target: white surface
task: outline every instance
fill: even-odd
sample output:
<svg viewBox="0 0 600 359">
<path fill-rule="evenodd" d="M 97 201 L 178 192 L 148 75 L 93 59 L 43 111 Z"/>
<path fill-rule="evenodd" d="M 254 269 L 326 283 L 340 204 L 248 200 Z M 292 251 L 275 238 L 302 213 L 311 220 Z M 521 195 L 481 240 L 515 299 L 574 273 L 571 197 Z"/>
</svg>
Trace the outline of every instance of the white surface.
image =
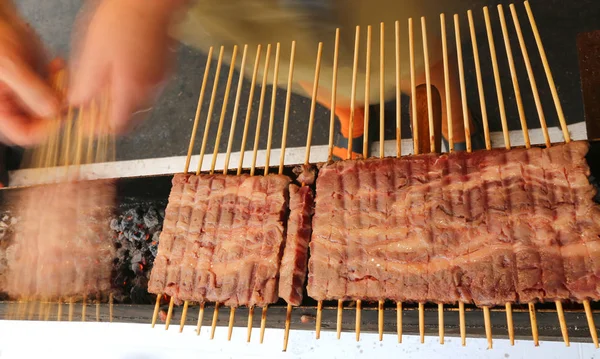
<svg viewBox="0 0 600 359">
<path fill-rule="evenodd" d="M 86 165 L 81 166 L 81 177 L 87 179 L 97 179 L 169 174 L 183 172 L 186 159 L 186 155 L 176 157 L 157 158 Z M 49 169 L 40 170 L 36 169 L 19 170 L 10 172 L 10 186 L 25 186 L 53 182 L 56 176 L 64 176 L 64 169 L 57 170 Z M 287 148 L 285 161 L 285 165 L 294 165 L 304 163 L 306 151 L 305 147 Z M 312 146 L 310 156 L 310 163 L 327 162 L 329 148 L 325 144 L 318 146 Z M 586 123 L 582 122 L 568 126 L 573 140 L 582 140 L 587 139 Z M 523 131 L 517 131 L 510 131 L 511 146 L 524 146 Z M 529 131 L 531 144 L 537 144 L 544 143 L 544 137 L 541 129 L 534 129 Z M 493 147 L 504 147 L 503 132 L 492 132 L 490 136 Z M 558 142 L 563 141 L 562 132 L 558 127 L 550 127 L 549 132 L 552 142 Z M 269 166 L 274 167 L 279 165 L 281 149 L 272 149 Z M 413 153 L 413 143 L 411 139 L 402 140 L 402 155 Z M 385 142 L 385 152 L 388 156 L 396 154 L 396 143 L 393 139 Z M 266 151 L 262 150 L 257 153 L 256 167 L 260 168 L 264 167 L 266 162 Z M 225 154 L 218 154 L 214 170 L 220 170 L 224 169 Z M 231 154 L 229 168 L 238 168 L 240 152 Z M 250 168 L 252 161 L 252 151 L 245 151 L 243 168 Z M 212 160 L 212 154 L 206 154 L 203 161 L 202 170 L 206 171 L 210 169 Z M 191 160 L 190 171 L 195 171 L 198 165 L 199 155 L 194 155 Z M 379 156 L 379 143 L 375 141 L 372 145 L 372 156 Z"/>
<path fill-rule="evenodd" d="M 266 330 L 264 345 L 258 343 L 259 335 L 258 328 L 253 332 L 252 343 L 245 343 L 246 328 L 235 328 L 231 342 L 226 341 L 227 327 L 217 327 L 214 341 L 209 339 L 210 328 L 204 327 L 200 337 L 195 334 L 195 327 L 187 326 L 181 335 L 178 331 L 178 325 L 172 325 L 169 331 L 164 331 L 164 324 L 153 329 L 147 324 L 55 322 L 30 322 L 0 321 L 0 359 L 25 358 L 124 358 L 152 359 L 157 358 L 339 358 L 429 358 L 496 358 L 500 359 L 533 358 L 600 358 L 600 350 L 595 350 L 592 344 L 573 344 L 568 348 L 561 342 L 542 342 L 536 349 L 530 341 L 518 341 L 514 347 L 510 346 L 507 340 L 494 340 L 492 349 L 488 351 L 486 339 L 467 339 L 467 347 L 461 347 L 459 338 L 447 338 L 444 345 L 438 344 L 436 337 L 427 337 L 425 344 L 419 344 L 419 337 L 405 336 L 402 344 L 398 344 L 396 335 L 385 335 L 383 342 L 378 342 L 378 336 L 373 334 L 362 334 L 360 342 L 355 341 L 354 333 L 343 333 L 341 340 L 336 340 L 334 332 L 321 332 L 321 340 L 314 339 L 314 331 L 292 331 L 287 352 L 282 352 L 283 330 Z"/>
</svg>

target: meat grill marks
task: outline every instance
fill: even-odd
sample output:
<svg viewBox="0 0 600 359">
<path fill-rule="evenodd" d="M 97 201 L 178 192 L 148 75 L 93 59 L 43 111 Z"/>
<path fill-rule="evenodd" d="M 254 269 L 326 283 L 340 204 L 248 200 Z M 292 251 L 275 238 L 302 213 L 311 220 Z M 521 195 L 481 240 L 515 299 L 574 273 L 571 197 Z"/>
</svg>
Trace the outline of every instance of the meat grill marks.
<svg viewBox="0 0 600 359">
<path fill-rule="evenodd" d="M 287 237 L 284 252 L 281 263 L 279 286 L 279 297 L 283 299 L 289 304 L 297 306 L 301 304 L 306 276 L 308 256 L 308 249 L 311 233 L 311 217 L 313 213 L 313 194 L 311 189 L 307 186 L 299 187 L 292 184 L 290 187 L 290 212 L 287 224 Z"/>
<path fill-rule="evenodd" d="M 112 264 L 115 249 L 108 237 L 108 219 L 114 204 L 115 189 L 113 183 L 109 181 L 67 183 L 29 188 L 20 194 L 17 207 L 20 219 L 15 232 L 14 243 L 7 251 L 8 268 L 7 285 L 7 293 L 14 298 L 54 300 L 61 298 L 94 298 L 110 290 Z"/>
<path fill-rule="evenodd" d="M 284 222 L 287 211 L 289 177 L 279 175 L 260 176 L 190 175 L 178 174 L 174 177 L 160 240 L 158 254 L 150 277 L 149 292 L 157 294 L 165 293 L 178 301 L 219 302 L 232 307 L 243 305 L 267 305 L 277 301 L 279 269 L 285 231 Z"/>
<path fill-rule="evenodd" d="M 573 142 L 546 149 L 541 148 L 486 151 L 445 155 L 421 155 L 397 159 L 346 161 L 323 166 L 317 179 L 317 192 L 309 268 L 308 294 L 316 300 L 384 300 L 449 303 L 460 301 L 480 305 L 503 305 L 508 302 L 522 302 L 600 299 L 600 209 L 593 201 L 595 190 L 588 181 L 589 169 L 585 159 L 589 144 L 585 142 Z"/>
</svg>

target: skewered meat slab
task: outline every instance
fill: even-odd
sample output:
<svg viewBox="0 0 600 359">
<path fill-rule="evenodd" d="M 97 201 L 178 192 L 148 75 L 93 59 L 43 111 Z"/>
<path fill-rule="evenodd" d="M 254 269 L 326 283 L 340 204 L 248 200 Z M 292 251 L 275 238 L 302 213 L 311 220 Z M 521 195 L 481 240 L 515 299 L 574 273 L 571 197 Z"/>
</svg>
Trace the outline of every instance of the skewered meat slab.
<svg viewBox="0 0 600 359">
<path fill-rule="evenodd" d="M 380 160 L 343 161 L 324 166 L 319 172 L 309 267 L 308 295 L 317 300 L 381 300 L 452 303 L 458 301 L 483 305 L 502 305 L 507 302 L 548 301 L 558 299 L 600 299 L 600 207 L 592 201 L 596 191 L 588 180 L 589 168 L 584 158 L 590 145 L 586 142 L 573 142 L 545 149 L 534 148 L 437 155 L 432 154 Z"/>
<path fill-rule="evenodd" d="M 281 264 L 279 286 L 279 297 L 285 300 L 288 304 L 295 305 L 300 305 L 302 301 L 307 268 L 308 256 L 308 248 L 311 235 L 311 218 L 313 211 L 313 194 L 311 188 L 306 186 L 300 187 L 294 185 L 290 185 L 290 213 L 287 225 L 287 235 L 286 242 Z"/>
<path fill-rule="evenodd" d="M 174 178 L 159 245 L 158 254 L 150 277 L 149 292 L 159 294 L 164 293 L 178 300 L 219 302 L 229 306 L 250 305 L 266 305 L 277 301 L 279 270 L 285 231 L 285 220 L 287 212 L 289 177 L 279 175 L 259 176 L 191 175 L 177 174 Z"/>
<path fill-rule="evenodd" d="M 10 297 L 17 298 L 55 300 L 61 298 L 94 298 L 110 290 L 110 284 L 114 247 L 108 236 L 108 219 L 114 204 L 115 190 L 112 181 L 81 181 L 29 188 L 20 193 L 17 203 L 17 215 L 20 219 L 16 228 L 14 242 L 7 250 L 8 271 L 6 290 Z"/>
</svg>

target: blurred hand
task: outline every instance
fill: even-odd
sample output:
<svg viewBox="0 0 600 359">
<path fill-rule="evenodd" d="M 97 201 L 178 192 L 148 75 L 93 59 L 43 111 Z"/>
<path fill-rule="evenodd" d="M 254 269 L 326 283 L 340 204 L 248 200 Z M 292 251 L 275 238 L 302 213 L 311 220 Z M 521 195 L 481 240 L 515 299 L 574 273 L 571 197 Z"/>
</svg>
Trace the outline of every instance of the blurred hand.
<svg viewBox="0 0 600 359">
<path fill-rule="evenodd" d="M 59 68 L 51 69 L 48 64 L 48 60 L 40 41 L 33 30 L 16 14 L 14 7 L 8 2 L 2 2 L 0 6 L 0 141 L 10 144 L 25 146 L 36 144 L 44 138 L 45 126 L 45 119 L 56 115 L 59 110 L 59 100 L 58 95 L 51 86 L 49 79 L 50 72 Z M 61 66 L 59 61 L 55 65 Z"/>
<path fill-rule="evenodd" d="M 69 104 L 76 106 L 86 105 L 93 100 L 99 101 L 103 95 L 108 95 L 110 104 L 109 123 L 114 132 L 123 132 L 132 126 L 132 116 L 149 110 L 160 94 L 172 67 L 175 53 L 174 42 L 168 35 L 168 28 L 177 8 L 174 4 L 179 1 L 115 0 L 102 0 L 96 6 L 94 10 L 88 9 L 82 13 L 79 22 L 90 24 L 77 29 L 81 31 L 74 39 L 74 55 L 72 60 L 71 83 L 69 94 Z"/>
</svg>

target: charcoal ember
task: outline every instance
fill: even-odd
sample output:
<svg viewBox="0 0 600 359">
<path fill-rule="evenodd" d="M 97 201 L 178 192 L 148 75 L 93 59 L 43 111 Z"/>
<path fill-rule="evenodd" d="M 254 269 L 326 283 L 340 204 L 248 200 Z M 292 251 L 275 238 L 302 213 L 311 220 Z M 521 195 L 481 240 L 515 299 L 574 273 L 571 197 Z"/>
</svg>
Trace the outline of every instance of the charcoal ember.
<svg viewBox="0 0 600 359">
<path fill-rule="evenodd" d="M 164 218 L 164 207 L 149 205 L 140 205 L 133 208 L 126 208 L 114 215 L 110 223 L 112 234 L 110 235 L 116 248 L 116 257 L 113 262 L 113 288 L 115 301 L 122 303 L 147 304 L 153 302 L 156 297 L 147 293 L 147 285 L 154 260 L 157 254 L 159 236 Z"/>
<path fill-rule="evenodd" d="M 147 290 L 148 284 L 148 279 L 145 277 L 137 277 L 133 282 L 130 291 L 130 297 L 133 302 L 141 304 L 149 304 L 154 302 L 154 295 L 149 294 Z"/>
<path fill-rule="evenodd" d="M 156 227 L 160 224 L 159 215 L 155 208 L 154 207 L 150 207 L 150 209 L 144 214 L 143 219 L 145 225 L 148 229 L 152 229 Z"/>
<path fill-rule="evenodd" d="M 138 242 L 142 241 L 146 239 L 146 233 L 145 233 L 142 231 L 130 231 L 129 239 L 133 242 Z"/>
<path fill-rule="evenodd" d="M 110 229 L 114 231 L 120 232 L 121 230 L 121 222 L 116 218 L 112 218 L 110 224 Z"/>
<path fill-rule="evenodd" d="M 142 216 L 140 214 L 138 210 L 138 208 L 134 208 L 127 210 L 124 214 L 125 221 L 126 220 L 134 224 L 140 224 L 142 220 Z"/>
<path fill-rule="evenodd" d="M 17 222 L 17 218 L 9 211 L 6 211 L 0 215 L 0 301 L 8 298 L 7 294 L 2 292 L 2 288 L 5 288 L 8 268 L 8 258 L 14 257 L 14 253 L 16 249 L 12 240 L 13 238 L 14 228 Z"/>
</svg>

